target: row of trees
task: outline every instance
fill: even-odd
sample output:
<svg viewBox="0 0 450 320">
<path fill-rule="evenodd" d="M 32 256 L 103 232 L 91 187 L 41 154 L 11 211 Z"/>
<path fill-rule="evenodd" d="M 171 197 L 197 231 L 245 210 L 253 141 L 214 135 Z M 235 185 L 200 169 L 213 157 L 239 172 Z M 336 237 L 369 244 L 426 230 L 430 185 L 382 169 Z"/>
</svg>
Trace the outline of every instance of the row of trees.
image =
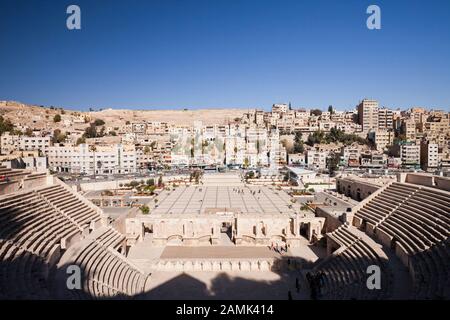
<svg viewBox="0 0 450 320">
<path fill-rule="evenodd" d="M 307 136 L 306 142 L 303 141 L 303 137 L 302 133 L 298 131 L 294 133 L 293 146 L 291 150 L 288 150 L 288 152 L 299 153 L 303 153 L 305 150 L 305 143 L 310 146 L 314 146 L 316 144 L 342 143 L 345 145 L 349 145 L 355 142 L 361 144 L 365 144 L 370 146 L 372 143 L 367 139 L 365 139 L 355 134 L 348 134 L 340 129 L 332 128 L 329 133 L 325 133 L 324 131 L 318 130 Z M 286 140 L 282 140 L 283 144 L 286 148 L 287 144 Z"/>
<path fill-rule="evenodd" d="M 319 144 L 323 143 L 327 144 L 332 143 L 337 143 L 339 142 L 345 144 L 343 145 L 348 145 L 356 142 L 360 144 L 365 144 L 370 145 L 369 141 L 355 134 L 348 134 L 340 129 L 332 128 L 329 133 L 325 133 L 324 131 L 318 130 L 308 136 L 306 143 L 310 146 L 314 146 L 314 144 Z"/>
<path fill-rule="evenodd" d="M 77 144 L 78 145 L 84 143 L 85 143 L 87 138 L 99 138 L 105 136 L 105 128 L 104 126 L 105 122 L 101 119 L 97 119 L 92 123 L 86 128 L 85 127 L 85 131 L 82 136 L 82 137 L 78 138 L 76 145 Z M 115 131 L 113 131 L 109 134 L 115 136 L 117 135 Z M 97 127 L 101 127 L 100 129 Z"/>
</svg>

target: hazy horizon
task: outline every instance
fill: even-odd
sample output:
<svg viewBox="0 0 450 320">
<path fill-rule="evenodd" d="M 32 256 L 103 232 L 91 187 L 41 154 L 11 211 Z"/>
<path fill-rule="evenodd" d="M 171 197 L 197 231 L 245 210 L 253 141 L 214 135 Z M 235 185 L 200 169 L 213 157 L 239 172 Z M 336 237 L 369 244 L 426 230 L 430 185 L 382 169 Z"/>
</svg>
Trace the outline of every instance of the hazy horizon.
<svg viewBox="0 0 450 320">
<path fill-rule="evenodd" d="M 263 107 L 257 106 L 245 107 L 247 106 L 164 106 L 154 107 L 150 106 L 146 107 L 140 106 L 93 106 L 81 108 L 59 105 L 43 105 L 36 103 L 29 102 L 12 99 L 0 99 L 0 101 L 14 102 L 37 107 L 43 106 L 46 108 L 54 107 L 55 108 L 62 108 L 66 110 L 85 112 L 90 112 L 89 108 L 93 108 L 92 112 L 104 111 L 108 109 L 138 111 L 183 111 L 187 108 L 187 111 L 206 110 L 220 110 L 227 109 L 250 110 L 259 109 L 257 110 L 271 111 L 272 105 L 275 104 L 289 104 L 289 102 L 278 102 L 272 103 Z M 439 110 L 450 111 L 449 108 L 434 106 L 413 105 L 405 107 L 392 107 L 383 105 L 378 100 L 380 108 L 385 107 L 394 110 L 399 110 L 404 111 L 414 107 L 422 107 L 428 110 Z M 298 106 L 291 103 L 292 109 L 296 110 L 299 109 L 307 109 L 309 110 L 318 109 L 322 111 L 327 111 L 329 106 Z M 363 99 L 356 101 L 354 106 L 344 107 L 337 107 L 331 104 L 335 111 L 348 111 L 356 109 L 357 104 Z"/>
</svg>

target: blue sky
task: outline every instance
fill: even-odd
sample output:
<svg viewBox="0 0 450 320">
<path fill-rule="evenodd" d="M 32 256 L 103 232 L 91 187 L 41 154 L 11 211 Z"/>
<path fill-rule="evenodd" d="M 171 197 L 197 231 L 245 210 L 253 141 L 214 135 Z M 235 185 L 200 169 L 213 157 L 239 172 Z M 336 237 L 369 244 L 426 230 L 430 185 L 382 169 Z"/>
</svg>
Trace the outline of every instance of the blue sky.
<svg viewBox="0 0 450 320">
<path fill-rule="evenodd" d="M 344 1 L 298 0 L 220 0 L 98 1 L 0 0 L 0 100 L 16 100 L 28 103 L 61 106 L 76 109 L 99 107 L 163 109 L 167 108 L 252 107 L 270 108 L 272 103 L 292 101 L 293 106 L 326 108 L 331 104 L 339 109 L 352 108 L 364 97 L 379 99 L 381 105 L 396 108 L 423 106 L 450 110 L 450 0 L 423 1 L 409 0 L 382 1 L 348 0 Z M 66 7 L 77 3 L 81 8 L 82 30 L 70 31 L 66 28 Z M 366 25 L 366 9 L 372 3 L 381 7 L 382 30 L 367 30 Z"/>
</svg>

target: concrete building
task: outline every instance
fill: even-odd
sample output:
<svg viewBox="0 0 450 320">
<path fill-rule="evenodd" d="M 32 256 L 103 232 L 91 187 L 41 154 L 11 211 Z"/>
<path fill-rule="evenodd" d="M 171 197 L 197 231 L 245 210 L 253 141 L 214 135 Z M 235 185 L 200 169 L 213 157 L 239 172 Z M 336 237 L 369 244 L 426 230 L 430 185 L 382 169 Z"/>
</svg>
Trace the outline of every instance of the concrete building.
<svg viewBox="0 0 450 320">
<path fill-rule="evenodd" d="M 286 113 L 289 109 L 289 105 L 287 104 L 273 104 L 272 108 L 272 112 L 275 113 Z"/>
<path fill-rule="evenodd" d="M 393 111 L 386 108 L 380 108 L 378 111 L 378 128 L 383 130 L 384 129 L 393 129 Z"/>
<path fill-rule="evenodd" d="M 358 122 L 362 127 L 363 132 L 367 132 L 372 129 L 378 129 L 379 125 L 378 123 L 379 115 L 378 110 L 379 112 L 379 106 L 377 101 L 375 100 L 363 99 L 357 107 L 358 113 Z"/>
<path fill-rule="evenodd" d="M 305 154 L 297 153 L 299 154 L 288 154 L 288 165 L 295 165 L 304 166 L 306 163 Z"/>
<path fill-rule="evenodd" d="M 23 151 L 38 151 L 45 152 L 51 144 L 51 136 L 45 136 L 44 137 L 38 136 L 31 136 L 31 137 L 23 135 L 13 135 L 8 132 L 1 134 L 0 141 L 0 146 L 1 154 L 8 154 L 16 150 Z"/>
<path fill-rule="evenodd" d="M 413 120 L 415 119 L 406 119 L 402 121 L 401 126 L 401 133 L 405 135 L 407 140 L 414 140 L 416 137 L 416 122 Z"/>
<path fill-rule="evenodd" d="M 377 150 L 380 151 L 384 150 L 387 146 L 392 146 L 393 144 L 395 133 L 391 130 L 384 130 L 378 129 L 380 130 L 370 131 L 368 136 L 371 141 L 375 144 Z"/>
<path fill-rule="evenodd" d="M 328 155 L 328 151 L 323 151 L 311 150 L 311 149 L 306 151 L 307 165 L 309 169 L 324 170 L 326 167 L 326 160 Z"/>
<path fill-rule="evenodd" d="M 420 165 L 420 145 L 418 145 L 411 143 L 405 143 L 400 145 L 399 146 L 400 156 L 402 164 L 402 166 L 407 167 L 419 167 Z"/>
<path fill-rule="evenodd" d="M 136 172 L 136 151 L 134 145 L 124 145 L 120 144 L 110 145 L 93 145 L 81 144 L 77 146 L 72 146 L 58 145 L 49 147 L 46 153 L 48 160 L 50 169 L 60 172 L 91 175 L 96 174 L 109 174 L 132 173 Z"/>
<path fill-rule="evenodd" d="M 420 151 L 420 160 L 421 168 L 426 171 L 429 171 L 437 169 L 439 165 L 439 155 L 438 150 L 439 152 L 438 144 L 425 140 L 421 140 Z"/>
</svg>

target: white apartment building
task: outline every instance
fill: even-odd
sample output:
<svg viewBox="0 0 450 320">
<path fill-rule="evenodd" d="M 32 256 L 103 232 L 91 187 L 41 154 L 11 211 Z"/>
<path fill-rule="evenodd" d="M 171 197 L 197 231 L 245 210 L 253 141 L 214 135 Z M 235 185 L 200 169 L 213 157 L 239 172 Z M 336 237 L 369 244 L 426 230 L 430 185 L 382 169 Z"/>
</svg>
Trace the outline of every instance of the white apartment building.
<svg viewBox="0 0 450 320">
<path fill-rule="evenodd" d="M 243 126 L 235 125 L 230 125 L 226 127 L 225 148 L 225 157 L 227 165 L 242 165 L 244 162 L 244 158 L 246 145 L 245 138 L 245 129 Z"/>
<path fill-rule="evenodd" d="M 272 112 L 277 113 L 286 113 L 289 109 L 289 105 L 287 104 L 273 104 L 272 108 Z"/>
<path fill-rule="evenodd" d="M 325 111 L 323 111 L 320 116 L 320 120 L 325 121 L 330 121 L 331 119 L 331 112 Z"/>
<path fill-rule="evenodd" d="M 269 147 L 268 134 L 267 130 L 262 128 L 248 128 L 245 133 L 246 143 L 244 161 L 246 157 L 250 166 L 263 166 L 268 165 L 269 161 L 268 156 Z"/>
<path fill-rule="evenodd" d="M 420 150 L 420 161 L 422 169 L 426 171 L 429 170 L 433 170 L 438 168 L 439 164 L 439 149 L 438 144 L 430 142 L 431 141 L 422 140 Z"/>
<path fill-rule="evenodd" d="M 70 173 L 91 175 L 96 174 L 109 174 L 132 173 L 136 172 L 136 153 L 134 145 L 124 145 L 120 144 L 108 145 L 93 145 L 81 144 L 77 146 L 72 146 L 60 145 L 49 147 L 46 153 L 48 160 L 50 169 L 60 172 L 66 172 Z"/>
<path fill-rule="evenodd" d="M 354 167 L 358 167 L 360 164 L 360 159 L 361 153 L 359 148 L 352 146 L 341 147 L 341 156 L 345 166 Z"/>
<path fill-rule="evenodd" d="M 135 133 L 139 133 L 141 134 L 146 132 L 147 126 L 145 122 L 137 122 L 133 123 L 132 124 L 132 132 Z"/>
<path fill-rule="evenodd" d="M 307 163 L 306 162 L 305 154 L 297 153 L 299 154 L 288 154 L 288 165 L 296 165 L 303 166 Z"/>
<path fill-rule="evenodd" d="M 50 147 L 51 143 L 51 138 L 50 136 L 42 137 L 34 137 L 22 136 L 20 140 L 19 149 L 22 151 L 28 151 L 39 150 L 43 152 L 44 152 Z"/>
<path fill-rule="evenodd" d="M 332 113 L 331 116 L 331 121 L 336 122 L 344 122 L 345 120 L 345 115 L 344 111 L 334 111 L 333 115 Z"/>
<path fill-rule="evenodd" d="M 33 137 L 26 136 L 12 135 L 8 132 L 6 132 L 1 135 L 0 140 L 0 144 L 1 154 L 8 154 L 16 150 L 25 151 L 40 151 L 45 152 L 51 144 L 51 137 L 49 136 L 42 137 L 38 136 L 31 136 Z"/>
<path fill-rule="evenodd" d="M 403 144 L 401 145 L 400 146 L 400 155 L 401 161 L 403 166 L 410 167 L 415 167 L 419 165 L 420 165 L 420 145 L 412 144 Z"/>
<path fill-rule="evenodd" d="M 306 153 L 307 166 L 311 169 L 322 170 L 326 169 L 326 160 L 329 152 L 325 151 L 307 150 Z"/>
</svg>

